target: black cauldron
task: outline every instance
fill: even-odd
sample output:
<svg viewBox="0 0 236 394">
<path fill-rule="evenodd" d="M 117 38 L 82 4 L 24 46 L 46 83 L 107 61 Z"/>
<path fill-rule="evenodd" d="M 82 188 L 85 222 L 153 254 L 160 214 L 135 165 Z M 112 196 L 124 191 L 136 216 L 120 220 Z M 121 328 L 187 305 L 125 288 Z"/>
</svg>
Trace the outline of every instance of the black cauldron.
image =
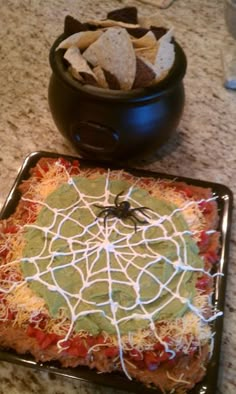
<svg viewBox="0 0 236 394">
<path fill-rule="evenodd" d="M 62 34 L 54 43 L 50 51 L 50 64 L 53 72 L 49 83 L 49 106 L 56 125 L 59 130 L 73 145 L 82 157 L 92 159 L 120 161 L 146 156 L 156 151 L 175 131 L 181 118 L 184 106 L 184 93 L 183 78 L 186 72 L 187 62 L 185 54 L 179 44 L 175 41 L 175 49 L 176 55 L 174 64 L 167 77 L 157 84 L 149 87 L 128 91 L 110 90 L 82 84 L 71 76 L 63 59 L 63 50 L 56 50 L 57 46 L 65 38 Z"/>
</svg>

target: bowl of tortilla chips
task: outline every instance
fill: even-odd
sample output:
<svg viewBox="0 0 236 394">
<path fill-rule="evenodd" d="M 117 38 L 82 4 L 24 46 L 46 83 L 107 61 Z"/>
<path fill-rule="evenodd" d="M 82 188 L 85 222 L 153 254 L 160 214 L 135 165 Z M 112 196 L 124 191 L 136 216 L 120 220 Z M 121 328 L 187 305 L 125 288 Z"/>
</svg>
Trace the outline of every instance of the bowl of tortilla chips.
<svg viewBox="0 0 236 394">
<path fill-rule="evenodd" d="M 52 71 L 48 92 L 49 104 L 52 116 L 58 129 L 73 145 L 82 157 L 93 159 L 120 161 L 146 156 L 151 154 L 166 142 L 175 131 L 181 119 L 185 100 L 183 79 L 186 72 L 187 62 L 185 54 L 180 45 L 174 40 L 173 29 L 166 29 L 156 17 L 139 17 L 135 6 L 109 12 L 106 19 L 100 20 L 90 20 L 84 23 L 70 16 L 65 17 L 64 33 L 56 39 L 50 50 L 50 63 Z"/>
</svg>

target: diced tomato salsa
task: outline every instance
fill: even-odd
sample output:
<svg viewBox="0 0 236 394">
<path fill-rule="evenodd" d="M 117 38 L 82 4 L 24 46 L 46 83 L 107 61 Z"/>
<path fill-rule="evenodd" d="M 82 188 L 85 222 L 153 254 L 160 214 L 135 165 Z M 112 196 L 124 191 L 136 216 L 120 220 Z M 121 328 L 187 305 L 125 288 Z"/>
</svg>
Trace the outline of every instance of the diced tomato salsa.
<svg viewBox="0 0 236 394">
<path fill-rule="evenodd" d="M 90 348 L 96 345 L 102 345 L 95 349 L 104 354 L 105 357 L 114 358 L 119 355 L 119 350 L 118 346 L 110 346 L 109 341 L 107 340 L 101 335 L 94 337 L 93 336 L 81 337 L 78 335 L 73 338 L 66 341 L 61 341 L 61 347 L 64 349 L 63 352 L 74 357 L 87 357 Z M 142 369 L 146 369 L 153 371 L 157 369 L 161 363 L 167 362 L 174 366 L 177 358 L 181 352 L 176 357 L 172 358 L 172 353 L 164 351 L 164 346 L 160 343 L 155 343 L 153 350 L 141 352 L 134 348 L 124 353 L 124 357 L 130 360 L 134 364 Z M 29 325 L 27 329 L 27 335 L 36 339 L 41 349 L 45 349 L 52 345 L 57 344 L 59 340 L 64 339 L 60 336 L 52 333 L 47 333 L 40 329 L 36 328 L 32 325 Z"/>
</svg>

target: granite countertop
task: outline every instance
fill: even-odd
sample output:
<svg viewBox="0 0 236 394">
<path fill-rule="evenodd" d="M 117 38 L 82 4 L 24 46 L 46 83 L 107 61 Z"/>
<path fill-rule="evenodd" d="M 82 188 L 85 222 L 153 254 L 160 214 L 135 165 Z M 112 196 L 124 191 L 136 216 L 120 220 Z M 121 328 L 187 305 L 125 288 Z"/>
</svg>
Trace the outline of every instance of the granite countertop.
<svg viewBox="0 0 236 394">
<path fill-rule="evenodd" d="M 0 25 L 0 207 L 7 195 L 19 168 L 25 156 L 34 150 L 42 150 L 73 154 L 74 150 L 58 132 L 50 116 L 47 99 L 47 90 L 50 74 L 48 59 L 49 48 L 57 35 L 61 33 L 65 15 L 69 14 L 85 19 L 93 16 L 104 17 L 108 10 L 130 4 L 140 6 L 142 13 L 149 14 L 158 11 L 156 6 L 160 1 L 92 0 L 59 0 L 55 1 L 39 0 L 5 0 L 1 2 Z M 229 186 L 236 194 L 236 92 L 226 90 L 223 85 L 221 50 L 226 38 L 226 31 L 223 18 L 223 0 L 177 0 L 166 10 L 161 11 L 175 27 L 175 35 L 187 54 L 188 62 L 188 71 L 185 79 L 186 101 L 184 114 L 176 134 L 168 144 L 154 155 L 154 162 L 138 161 L 135 165 L 163 172 L 222 183 Z M 33 370 L 0 361 L 0 393 L 84 393 L 118 394 L 118 391 Z M 231 249 L 227 287 L 223 338 L 218 388 L 218 393 L 229 394 L 236 392 L 236 292 L 235 288 L 236 276 L 236 216 L 234 211 L 232 231 Z"/>
</svg>

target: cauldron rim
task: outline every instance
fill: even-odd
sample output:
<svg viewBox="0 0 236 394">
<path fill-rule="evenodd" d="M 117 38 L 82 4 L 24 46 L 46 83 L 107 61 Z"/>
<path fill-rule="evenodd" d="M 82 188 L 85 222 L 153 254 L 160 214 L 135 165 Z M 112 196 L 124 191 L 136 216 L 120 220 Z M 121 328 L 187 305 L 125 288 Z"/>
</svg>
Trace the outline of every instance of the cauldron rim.
<svg viewBox="0 0 236 394">
<path fill-rule="evenodd" d="M 176 88 L 178 84 L 182 81 L 186 73 L 187 65 L 187 59 L 184 51 L 180 45 L 174 39 L 175 53 L 175 62 L 167 76 L 161 81 L 151 86 L 143 88 L 134 89 L 126 91 L 107 89 L 97 87 L 90 85 L 84 85 L 73 78 L 67 68 L 63 59 L 64 49 L 55 50 L 61 42 L 67 37 L 62 33 L 54 42 L 49 53 L 49 60 L 52 71 L 67 87 L 69 86 L 75 91 L 80 92 L 80 94 L 103 100 L 125 102 L 148 101 L 164 95 Z"/>
</svg>

